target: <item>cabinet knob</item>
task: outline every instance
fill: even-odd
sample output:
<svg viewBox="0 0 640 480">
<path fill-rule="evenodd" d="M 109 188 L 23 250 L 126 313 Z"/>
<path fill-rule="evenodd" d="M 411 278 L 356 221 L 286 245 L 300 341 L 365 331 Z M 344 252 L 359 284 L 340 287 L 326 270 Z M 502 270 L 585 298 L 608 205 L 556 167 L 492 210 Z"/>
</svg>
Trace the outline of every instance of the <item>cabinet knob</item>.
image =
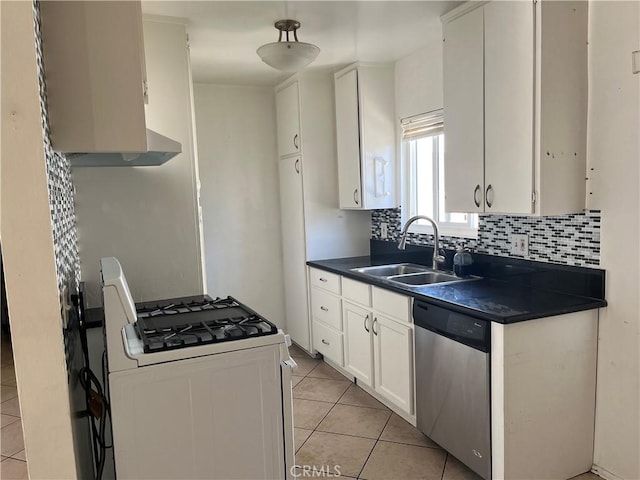
<svg viewBox="0 0 640 480">
<path fill-rule="evenodd" d="M 322 339 L 321 342 L 326 345 L 330 345 L 330 342 L 328 342 L 324 339 Z"/>
<path fill-rule="evenodd" d="M 372 328 L 371 328 L 375 336 L 376 335 L 377 337 L 378 333 L 375 329 L 375 326 L 377 322 L 377 317 L 375 317 L 372 325 Z"/>
<path fill-rule="evenodd" d="M 485 195 L 485 199 L 486 205 L 490 208 L 492 207 L 493 199 L 490 202 L 489 197 L 489 192 L 493 192 L 493 188 L 491 184 L 489 184 L 486 189 Z"/>
<path fill-rule="evenodd" d="M 480 207 L 481 199 L 478 198 L 478 194 L 481 194 L 481 189 L 479 183 L 474 190 L 474 202 L 476 206 L 476 207 Z"/>
<path fill-rule="evenodd" d="M 369 318 L 369 316 L 367 315 L 364 320 L 364 328 L 367 333 L 370 333 L 370 331 L 367 327 L 367 322 Z"/>
<path fill-rule="evenodd" d="M 319 280 L 321 282 L 325 282 L 326 284 L 327 280 L 327 279 L 320 277 Z"/>
<path fill-rule="evenodd" d="M 293 138 L 293 142 L 295 149 L 297 149 L 299 148 L 298 141 L 298 134 L 295 134 Z"/>
<path fill-rule="evenodd" d="M 354 203 L 357 205 L 359 205 L 358 194 L 358 188 L 356 188 L 353 195 Z"/>
<path fill-rule="evenodd" d="M 328 308 L 324 306 L 320 306 L 320 309 L 323 311 L 328 312 Z"/>
<path fill-rule="evenodd" d="M 300 169 L 299 167 L 300 163 L 300 159 L 296 159 L 294 166 L 296 173 L 300 174 Z"/>
</svg>

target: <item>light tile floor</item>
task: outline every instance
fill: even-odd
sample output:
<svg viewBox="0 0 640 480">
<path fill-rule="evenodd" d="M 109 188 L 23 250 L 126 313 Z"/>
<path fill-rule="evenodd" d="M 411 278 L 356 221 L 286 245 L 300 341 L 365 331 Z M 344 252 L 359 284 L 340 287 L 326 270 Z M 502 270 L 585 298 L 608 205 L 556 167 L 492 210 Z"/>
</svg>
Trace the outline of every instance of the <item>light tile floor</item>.
<svg viewBox="0 0 640 480">
<path fill-rule="evenodd" d="M 28 479 L 27 466 L 24 448 L 21 415 L 18 397 L 11 344 L 6 334 L 3 331 L 0 343 L 0 355 L 1 359 L 0 374 L 0 389 L 1 393 L 0 406 L 0 431 L 1 435 L 0 444 L 0 479 Z"/>
<path fill-rule="evenodd" d="M 296 462 L 299 478 L 314 478 L 311 473 L 323 472 L 327 477 L 336 476 L 338 467 L 341 477 L 371 480 L 405 479 L 452 480 L 478 480 L 482 479 L 399 416 L 321 360 L 312 358 L 294 345 L 289 351 L 299 365 L 294 371 L 293 385 Z M 598 476 L 586 472 L 572 480 L 602 480 Z"/>
</svg>

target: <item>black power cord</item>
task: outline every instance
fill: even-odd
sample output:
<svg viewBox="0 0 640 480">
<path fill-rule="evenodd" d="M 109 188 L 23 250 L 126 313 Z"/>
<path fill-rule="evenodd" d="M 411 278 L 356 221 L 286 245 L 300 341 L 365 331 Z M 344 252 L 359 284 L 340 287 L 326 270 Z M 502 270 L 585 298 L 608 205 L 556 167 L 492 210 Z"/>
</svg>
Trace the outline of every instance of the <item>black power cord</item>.
<svg viewBox="0 0 640 480">
<path fill-rule="evenodd" d="M 87 367 L 83 367 L 79 372 L 79 380 L 82 387 L 86 391 L 87 407 L 87 411 L 91 416 L 90 421 L 92 433 L 93 446 L 96 469 L 96 480 L 101 480 L 104 469 L 106 458 L 106 450 L 113 445 L 107 445 L 105 440 L 106 422 L 107 416 L 110 415 L 110 407 L 108 402 L 103 393 L 101 385 L 94 373 Z"/>
<path fill-rule="evenodd" d="M 100 382 L 90 368 L 84 304 L 84 294 L 82 284 L 78 295 L 72 295 L 72 301 L 77 311 L 84 366 L 78 371 L 78 378 L 81 386 L 85 392 L 87 414 L 90 418 L 90 422 L 96 480 L 101 480 L 106 462 L 106 451 L 113 445 L 107 445 L 105 438 L 107 417 L 110 416 L 110 405 L 104 393 Z"/>
</svg>

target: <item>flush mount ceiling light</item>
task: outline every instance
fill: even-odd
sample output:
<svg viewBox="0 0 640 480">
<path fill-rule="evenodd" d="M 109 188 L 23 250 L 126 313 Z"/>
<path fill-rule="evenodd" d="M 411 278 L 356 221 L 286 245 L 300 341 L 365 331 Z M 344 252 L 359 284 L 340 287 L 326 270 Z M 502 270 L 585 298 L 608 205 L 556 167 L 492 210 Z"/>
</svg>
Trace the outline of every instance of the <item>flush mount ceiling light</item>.
<svg viewBox="0 0 640 480">
<path fill-rule="evenodd" d="M 269 43 L 264 45 L 257 49 L 257 53 L 261 58 L 264 63 L 278 70 L 289 72 L 294 72 L 302 69 L 311 63 L 317 56 L 321 50 L 315 45 L 298 41 L 296 29 L 300 28 L 300 22 L 293 20 L 287 19 L 277 21 L 274 24 L 275 28 L 279 30 L 279 37 L 277 42 Z M 290 41 L 289 36 L 292 31 L 294 40 Z M 281 40 L 285 31 L 285 41 Z"/>
</svg>

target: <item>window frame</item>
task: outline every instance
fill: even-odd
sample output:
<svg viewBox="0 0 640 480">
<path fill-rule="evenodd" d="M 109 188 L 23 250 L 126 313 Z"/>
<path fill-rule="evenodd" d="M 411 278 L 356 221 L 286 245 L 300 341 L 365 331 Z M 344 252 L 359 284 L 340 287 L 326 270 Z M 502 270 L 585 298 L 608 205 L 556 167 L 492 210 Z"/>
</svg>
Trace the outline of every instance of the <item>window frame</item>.
<svg viewBox="0 0 640 480">
<path fill-rule="evenodd" d="M 417 161 L 414 141 L 422 138 L 444 134 L 443 131 L 413 135 L 407 139 L 404 134 L 404 126 L 413 120 L 419 122 L 425 119 L 442 119 L 443 110 L 437 110 L 402 120 L 401 149 L 400 147 L 402 172 L 401 176 L 402 182 L 402 200 L 401 219 L 403 226 L 409 218 L 416 214 L 417 189 L 416 180 Z M 463 225 L 457 222 L 440 221 L 439 189 L 444 186 L 440 180 L 440 148 L 434 148 L 432 162 L 434 183 L 437 182 L 437 188 L 433 189 L 434 218 L 438 224 L 440 235 L 451 236 L 473 239 L 478 239 L 478 214 L 468 213 L 469 221 Z M 420 234 L 433 234 L 433 227 L 427 223 L 423 224 L 419 221 L 413 223 L 409 229 L 409 233 Z M 436 147 L 439 146 L 440 139 L 436 139 Z"/>
</svg>

